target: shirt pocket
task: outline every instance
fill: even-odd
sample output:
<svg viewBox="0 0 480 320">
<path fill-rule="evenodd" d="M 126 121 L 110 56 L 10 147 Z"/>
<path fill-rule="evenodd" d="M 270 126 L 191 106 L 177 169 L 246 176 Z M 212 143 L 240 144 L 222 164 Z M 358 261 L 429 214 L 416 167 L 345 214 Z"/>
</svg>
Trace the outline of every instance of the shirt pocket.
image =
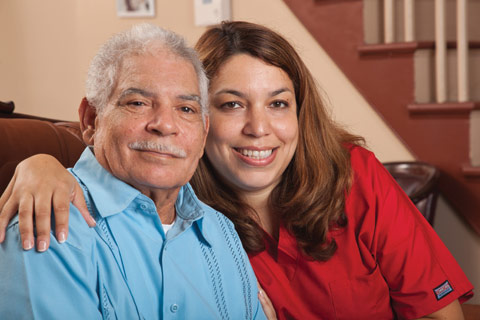
<svg viewBox="0 0 480 320">
<path fill-rule="evenodd" d="M 108 292 L 104 286 L 102 284 L 101 289 L 100 296 L 101 304 L 101 308 L 103 319 L 109 320 L 113 320 L 118 319 L 115 310 L 113 306 L 109 294 L 108 296 Z"/>
<path fill-rule="evenodd" d="M 329 282 L 330 295 L 335 313 L 335 319 L 355 319 L 359 320 L 366 319 L 394 319 L 393 311 L 390 305 L 390 301 L 389 288 L 377 266 L 374 271 L 368 275 L 356 276 L 350 278 L 333 280 Z"/>
</svg>

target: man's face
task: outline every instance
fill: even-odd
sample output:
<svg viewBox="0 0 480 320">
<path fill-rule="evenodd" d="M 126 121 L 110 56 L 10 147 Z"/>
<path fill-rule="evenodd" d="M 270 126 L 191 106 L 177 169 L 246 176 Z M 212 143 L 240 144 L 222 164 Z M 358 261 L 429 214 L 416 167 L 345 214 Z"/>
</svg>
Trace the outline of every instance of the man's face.
<svg viewBox="0 0 480 320">
<path fill-rule="evenodd" d="M 164 50 L 153 54 L 132 55 L 124 59 L 119 71 L 116 84 L 108 103 L 95 120 L 95 130 L 92 136 L 95 154 L 100 164 L 116 177 L 148 195 L 156 190 L 174 191 L 187 183 L 193 174 L 202 155 L 208 126 L 208 118 L 205 126 L 202 120 L 198 82 L 196 72 L 190 62 L 168 51 Z"/>
</svg>

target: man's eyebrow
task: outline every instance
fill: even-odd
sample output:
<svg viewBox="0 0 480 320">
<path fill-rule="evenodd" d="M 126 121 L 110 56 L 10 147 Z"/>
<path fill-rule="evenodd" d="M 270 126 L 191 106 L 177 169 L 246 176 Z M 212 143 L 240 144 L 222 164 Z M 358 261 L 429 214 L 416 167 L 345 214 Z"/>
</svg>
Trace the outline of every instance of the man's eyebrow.
<svg viewBox="0 0 480 320">
<path fill-rule="evenodd" d="M 200 103 L 200 96 L 195 94 L 192 94 L 188 95 L 178 95 L 177 98 L 182 100 L 193 101 Z"/>
<path fill-rule="evenodd" d="M 125 90 L 120 94 L 119 99 L 119 100 L 129 95 L 134 94 L 138 94 L 145 97 L 154 97 L 155 95 L 154 93 L 143 89 L 131 87 Z"/>
</svg>

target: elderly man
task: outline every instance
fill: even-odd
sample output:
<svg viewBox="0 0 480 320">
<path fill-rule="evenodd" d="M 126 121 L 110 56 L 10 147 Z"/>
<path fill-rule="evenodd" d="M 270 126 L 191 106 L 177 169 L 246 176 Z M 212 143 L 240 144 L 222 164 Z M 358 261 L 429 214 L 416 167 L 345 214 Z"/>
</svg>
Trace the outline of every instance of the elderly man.
<svg viewBox="0 0 480 320">
<path fill-rule="evenodd" d="M 108 40 L 93 60 L 88 73 L 86 97 L 78 108 L 84 141 L 89 145 L 71 172 L 83 187 L 89 210 L 97 223 L 96 228 L 89 229 L 75 206 L 70 208 L 70 234 L 67 241 L 61 245 L 52 237 L 50 250 L 44 253 L 22 250 L 17 218 L 9 225 L 6 239 L 0 247 L 0 314 L 2 319 L 157 319 L 161 318 L 196 319 L 248 319 L 265 317 L 258 300 L 256 279 L 232 225 L 225 217 L 199 201 L 188 183 L 202 154 L 208 128 L 208 117 L 206 108 L 207 80 L 196 54 L 175 34 L 150 25 L 139 25 Z"/>
</svg>

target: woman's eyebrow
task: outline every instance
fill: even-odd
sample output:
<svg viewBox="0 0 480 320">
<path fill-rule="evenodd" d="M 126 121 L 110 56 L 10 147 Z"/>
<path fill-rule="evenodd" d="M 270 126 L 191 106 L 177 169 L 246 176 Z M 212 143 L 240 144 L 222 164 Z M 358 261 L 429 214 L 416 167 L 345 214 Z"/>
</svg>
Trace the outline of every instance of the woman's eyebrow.
<svg viewBox="0 0 480 320">
<path fill-rule="evenodd" d="M 280 94 L 284 92 L 289 92 L 293 93 L 292 92 L 289 88 L 284 87 L 286 88 L 281 88 L 272 92 L 271 92 L 270 96 L 272 97 Z"/>
<path fill-rule="evenodd" d="M 224 89 L 215 93 L 215 95 L 224 94 L 231 94 L 237 96 L 241 98 L 245 98 L 245 95 L 241 92 L 236 90 L 230 89 Z"/>
</svg>

